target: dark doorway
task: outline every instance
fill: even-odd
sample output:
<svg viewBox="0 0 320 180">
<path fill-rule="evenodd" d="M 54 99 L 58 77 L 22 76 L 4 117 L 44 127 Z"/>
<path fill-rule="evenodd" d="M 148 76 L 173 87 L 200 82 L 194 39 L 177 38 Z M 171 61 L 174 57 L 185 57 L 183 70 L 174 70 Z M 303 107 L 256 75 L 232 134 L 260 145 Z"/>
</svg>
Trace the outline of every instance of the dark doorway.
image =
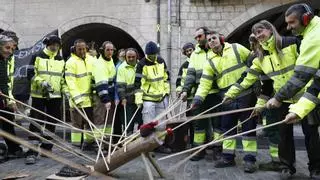
<svg viewBox="0 0 320 180">
<path fill-rule="evenodd" d="M 106 41 L 111 41 L 115 46 L 117 50 L 121 49 L 122 48 L 127 48 L 132 47 L 137 49 L 139 53 L 140 57 L 143 57 L 144 55 L 143 51 L 137 41 L 127 33 L 121 29 L 111 25 L 100 23 L 88 23 L 90 24 L 86 24 L 78 26 L 68 31 L 61 36 L 63 44 L 62 51 L 63 55 L 65 59 L 70 56 L 70 48 L 73 44 L 74 41 L 79 38 L 83 39 L 87 42 L 91 42 L 94 41 L 96 45 L 98 45 L 99 48 L 103 42 Z"/>
<path fill-rule="evenodd" d="M 228 35 L 227 40 L 227 41 L 231 43 L 235 43 L 236 42 L 246 46 L 246 47 L 250 47 L 249 46 L 248 38 L 251 33 L 251 28 L 254 24 L 263 19 L 267 20 L 273 24 L 277 29 L 281 35 L 291 35 L 291 32 L 290 32 L 286 30 L 286 26 L 284 14 L 287 9 L 293 4 L 298 3 L 297 2 L 279 6 L 277 7 L 264 12 L 258 15 L 244 23 L 233 31 L 233 32 Z M 318 0 L 313 0 L 306 2 L 311 6 L 314 11 L 316 15 L 319 14 L 320 8 L 320 1 Z"/>
</svg>

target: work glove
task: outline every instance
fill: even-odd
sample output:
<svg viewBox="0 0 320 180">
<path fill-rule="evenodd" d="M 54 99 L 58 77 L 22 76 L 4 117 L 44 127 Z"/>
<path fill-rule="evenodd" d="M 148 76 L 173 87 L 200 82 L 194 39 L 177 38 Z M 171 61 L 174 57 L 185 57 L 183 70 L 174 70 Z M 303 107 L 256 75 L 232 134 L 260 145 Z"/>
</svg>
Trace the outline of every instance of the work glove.
<svg viewBox="0 0 320 180">
<path fill-rule="evenodd" d="M 187 101 L 187 92 L 182 92 L 180 96 L 180 98 L 183 102 Z"/>
<path fill-rule="evenodd" d="M 123 107 L 124 106 L 125 107 L 127 103 L 127 99 L 123 99 L 121 103 Z"/>
<path fill-rule="evenodd" d="M 104 104 L 106 109 L 109 110 L 111 107 L 111 102 L 108 102 Z"/>
<path fill-rule="evenodd" d="M 192 110 L 194 110 L 198 108 L 199 108 L 199 106 L 203 103 L 198 99 L 193 99 L 193 101 L 191 105 L 190 106 Z"/>
<path fill-rule="evenodd" d="M 293 124 L 299 122 L 301 119 L 298 115 L 292 112 L 291 112 L 287 114 L 285 118 L 285 122 L 288 124 Z"/>
<path fill-rule="evenodd" d="M 141 125 L 140 128 L 140 134 L 142 137 L 146 137 L 153 133 L 154 131 L 155 133 L 155 126 L 158 125 L 158 121 L 154 121 L 149 123 Z"/>
<path fill-rule="evenodd" d="M 231 97 L 225 96 L 224 97 L 222 101 L 222 104 L 226 105 L 232 103 L 233 99 Z"/>
</svg>

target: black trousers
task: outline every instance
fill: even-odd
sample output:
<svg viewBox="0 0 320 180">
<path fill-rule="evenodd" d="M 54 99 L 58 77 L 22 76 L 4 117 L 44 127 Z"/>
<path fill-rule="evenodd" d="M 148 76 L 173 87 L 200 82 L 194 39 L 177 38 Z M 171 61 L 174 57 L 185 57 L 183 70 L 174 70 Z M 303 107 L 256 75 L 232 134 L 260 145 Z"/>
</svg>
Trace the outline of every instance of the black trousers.
<svg viewBox="0 0 320 180">
<path fill-rule="evenodd" d="M 319 138 L 318 125 L 309 125 L 307 118 L 301 121 L 302 128 L 305 138 L 305 144 L 309 160 L 308 167 L 309 171 L 316 170 L 320 170 L 320 142 Z M 281 124 L 279 128 L 280 128 L 280 133 L 279 154 L 279 158 L 282 164 L 290 169 L 295 171 L 294 162 L 295 164 L 295 148 L 293 130 L 293 124 Z M 289 109 L 289 104 L 284 102 L 280 108 L 274 109 L 272 113 L 276 113 L 280 120 L 284 119 Z"/>
<path fill-rule="evenodd" d="M 50 99 L 42 98 L 36 98 L 32 97 L 32 107 L 33 107 L 50 115 L 58 119 L 61 119 L 61 98 L 54 98 Z M 36 110 L 31 110 L 30 116 L 34 118 L 53 123 L 57 123 L 55 120 L 35 111 Z M 30 124 L 29 129 L 31 131 L 37 133 L 45 138 L 52 141 L 52 137 L 46 135 L 44 136 L 39 128 L 38 128 L 32 124 Z M 52 144 L 47 142 L 43 141 L 40 147 L 45 149 L 47 150 L 51 150 L 53 146 Z M 33 142 L 33 144 L 37 145 L 40 141 L 38 137 L 33 136 L 29 136 L 28 139 Z M 53 133 L 55 132 L 55 126 L 46 124 L 45 127 L 48 130 Z M 44 123 L 38 123 L 41 125 Z"/>
<path fill-rule="evenodd" d="M 14 126 L 9 123 L 2 120 L 0 120 L 0 125 L 1 129 L 8 133 L 12 134 L 12 135 L 16 136 L 14 128 Z M 19 144 L 16 143 L 6 138 L 4 138 L 5 141 L 8 148 L 8 152 L 11 153 L 17 152 L 16 151 L 21 149 L 19 145 Z M 12 115 L 5 113 L 0 112 L 0 116 L 1 116 L 11 121 L 15 120 L 14 119 L 14 115 Z M 14 111 L 6 107 L 1 109 L 2 110 L 12 112 Z"/>
</svg>

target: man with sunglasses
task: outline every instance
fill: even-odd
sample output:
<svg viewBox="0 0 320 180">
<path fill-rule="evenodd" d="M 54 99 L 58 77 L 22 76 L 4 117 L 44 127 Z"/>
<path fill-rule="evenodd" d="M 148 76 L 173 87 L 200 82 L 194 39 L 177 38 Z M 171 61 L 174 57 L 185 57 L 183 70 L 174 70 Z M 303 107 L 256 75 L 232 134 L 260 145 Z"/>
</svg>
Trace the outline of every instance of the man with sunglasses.
<svg viewBox="0 0 320 180">
<path fill-rule="evenodd" d="M 223 96 L 223 95 L 229 87 L 240 82 L 243 74 L 247 68 L 246 61 L 250 53 L 251 52 L 240 44 L 230 44 L 224 41 L 223 35 L 220 34 L 214 31 L 210 31 L 207 36 L 208 45 L 211 51 L 208 56 L 208 60 L 204 67 L 199 87 L 197 90 L 192 106 L 195 106 L 203 103 L 203 98 L 204 100 L 212 87 L 212 82 L 215 82 L 219 90 L 219 95 Z M 256 169 L 255 165 L 257 148 L 256 139 L 256 133 L 252 133 L 242 138 L 243 149 L 245 153 L 244 159 L 244 171 L 250 173 L 254 172 Z M 222 158 L 215 164 L 215 168 L 219 168 L 235 166 L 235 159 L 236 139 L 230 139 L 223 141 L 223 149 Z M 239 98 L 230 103 L 223 103 L 222 110 L 224 111 L 242 108 L 250 107 L 255 104 L 254 94 L 252 89 L 242 92 Z M 223 132 L 227 132 L 232 128 L 237 125 L 238 121 L 245 121 L 249 116 L 251 112 L 246 112 L 237 114 L 227 115 L 221 117 L 221 125 Z M 242 125 L 242 131 L 247 131 L 256 128 L 256 120 L 251 119 Z M 226 135 L 229 136 L 237 133 L 235 129 Z"/>
<path fill-rule="evenodd" d="M 200 82 L 200 77 L 201 77 L 204 66 L 208 60 L 209 55 L 211 50 L 208 48 L 207 43 L 206 37 L 209 31 L 208 27 L 199 27 L 195 33 L 195 38 L 198 43 L 197 44 L 194 52 L 191 54 L 185 82 L 183 86 L 182 91 L 180 98 L 186 101 L 188 96 L 192 94 L 191 92 L 193 88 L 196 90 Z M 199 121 L 195 121 L 193 125 L 194 129 L 193 146 L 198 146 L 203 144 L 210 139 L 211 130 L 212 126 L 214 130 L 213 136 L 218 137 L 221 131 L 220 128 L 219 118 L 216 118 L 210 122 L 211 118 L 210 118 Z M 191 112 L 193 116 L 196 115 L 204 111 L 217 104 L 221 101 L 220 97 L 216 94 L 219 92 L 214 84 L 211 89 L 207 98 L 201 100 L 205 102 L 201 105 L 196 107 L 195 105 Z M 213 147 L 213 159 L 217 159 L 221 151 L 221 145 L 217 145 Z M 193 161 L 198 161 L 205 157 L 205 151 L 202 152 L 190 159 Z"/>
</svg>

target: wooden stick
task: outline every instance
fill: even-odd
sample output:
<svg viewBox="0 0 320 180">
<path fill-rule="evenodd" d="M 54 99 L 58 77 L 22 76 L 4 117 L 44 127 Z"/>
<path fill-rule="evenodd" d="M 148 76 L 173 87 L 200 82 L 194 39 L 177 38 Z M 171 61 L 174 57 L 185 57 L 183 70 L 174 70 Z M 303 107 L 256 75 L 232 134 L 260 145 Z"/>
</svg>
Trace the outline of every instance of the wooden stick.
<svg viewBox="0 0 320 180">
<path fill-rule="evenodd" d="M 41 153 L 54 160 L 60 163 L 67 165 L 71 167 L 90 174 L 91 175 L 98 177 L 102 177 L 106 179 L 114 179 L 96 171 L 92 172 L 88 169 L 80 165 L 66 159 L 56 155 L 49 151 L 45 150 L 44 149 L 39 152 L 37 147 L 28 143 L 27 141 L 12 135 L 0 129 L 0 135 L 3 137 L 5 137 L 15 142 L 31 149 L 34 151 Z"/>
<path fill-rule="evenodd" d="M 52 144 L 61 149 L 62 150 L 63 150 L 72 154 L 88 162 L 91 162 L 95 160 L 90 157 L 85 155 L 86 154 L 78 153 L 82 156 L 80 156 L 76 153 L 65 148 L 47 139 L 33 132 L 32 132 L 25 128 L 5 118 L 1 116 L 0 115 L 0 119 L 2 119 L 2 120 L 7 122 L 8 123 L 21 129 L 37 137 L 42 140 Z"/>
<path fill-rule="evenodd" d="M 234 138 L 254 132 L 259 130 L 264 129 L 281 124 L 285 122 L 283 119 L 282 121 L 281 121 L 271 124 L 261 127 L 247 131 L 231 136 L 229 136 L 225 138 L 215 141 L 212 141 L 206 144 L 201 145 L 184 151 L 174 154 L 164 157 L 158 159 L 159 161 L 163 160 L 179 155 L 189 152 L 199 149 L 203 147 L 207 147 L 209 146 L 223 141 L 226 140 Z"/>
<path fill-rule="evenodd" d="M 153 180 L 154 179 L 153 176 L 151 169 L 149 165 L 145 154 L 143 153 L 141 153 L 141 156 L 143 161 L 145 165 L 146 170 L 149 178 L 149 180 Z"/>
<path fill-rule="evenodd" d="M 246 108 L 233 110 L 218 112 L 214 113 L 204 114 L 200 116 L 195 116 L 187 117 L 187 120 L 191 120 L 190 119 L 194 120 L 198 120 L 208 118 L 221 116 L 231 114 L 247 111 L 253 110 L 259 108 L 257 107 L 248 107 L 250 108 Z M 186 121 L 170 121 L 172 122 L 167 122 L 170 123 L 182 123 Z"/>
<path fill-rule="evenodd" d="M 108 161 L 108 163 L 110 163 L 111 155 L 111 149 L 112 139 L 112 135 L 109 139 L 108 155 L 107 159 Z M 118 103 L 117 105 L 116 103 L 115 108 L 112 121 L 111 130 L 111 134 L 113 134 L 114 126 L 115 117 L 117 109 Z"/>
<path fill-rule="evenodd" d="M 124 116 L 125 126 L 126 128 L 124 129 L 127 129 L 127 117 L 126 108 L 126 104 L 124 107 Z M 127 137 L 127 130 L 125 130 L 124 133 L 125 133 L 125 137 Z M 126 145 L 124 145 L 124 152 L 126 152 Z M 128 127 L 129 127 L 129 126 L 128 125 Z"/>
<path fill-rule="evenodd" d="M 135 112 L 129 122 L 127 126 L 126 126 L 124 131 L 128 131 L 127 130 L 133 121 L 134 118 L 140 108 L 139 106 L 138 106 Z M 119 145 L 121 141 L 124 136 L 124 132 L 123 132 L 120 138 L 116 144 L 115 143 L 115 147 L 112 152 L 111 155 L 113 155 L 113 153 L 119 148 L 118 144 Z"/>
<path fill-rule="evenodd" d="M 47 124 L 60 127 L 63 128 L 72 130 L 76 130 L 84 133 L 92 132 L 90 131 L 89 131 L 77 128 L 71 125 L 71 127 L 69 126 L 62 125 L 58 124 L 45 121 L 35 118 L 30 117 L 22 114 L 16 113 L 14 113 L 9 111 L 1 110 L 0 108 L 0 112 L 3 112 L 4 113 L 13 115 L 22 117 L 28 119 L 26 120 L 31 120 L 37 122 L 45 124 Z M 120 135 L 111 135 L 113 136 L 120 137 Z M 107 136 L 112 136 L 109 134 L 104 134 Z M 90 134 L 89 134 L 88 135 L 92 137 L 94 136 Z M 62 140 L 61 138 L 59 141 Z M 106 143 L 108 142 L 103 142 Z"/>
<path fill-rule="evenodd" d="M 222 103 L 220 103 L 202 112 L 190 119 L 181 124 L 180 124 L 171 130 L 173 130 L 173 131 L 179 128 L 193 120 L 198 117 L 206 113 L 207 112 L 208 112 L 222 105 Z"/>
<path fill-rule="evenodd" d="M 210 141 L 214 144 L 219 140 L 229 133 L 243 124 L 248 121 L 252 118 L 255 117 L 250 115 L 248 118 L 243 121 L 227 131 L 219 136 L 217 139 L 212 140 L 214 141 Z M 199 153 L 204 150 L 207 146 L 205 146 L 201 148 L 192 154 L 181 161 L 181 162 L 185 162 L 187 161 Z M 178 165 L 177 167 L 179 167 Z"/>
<path fill-rule="evenodd" d="M 100 150 L 99 141 L 97 139 L 96 135 L 95 135 L 92 125 L 88 122 L 90 122 L 90 120 L 87 115 L 84 109 L 82 108 L 83 113 L 84 111 L 84 116 L 83 116 L 88 123 L 90 128 L 92 132 L 97 145 Z M 102 152 L 100 152 L 103 158 L 103 160 L 107 169 L 109 169 L 107 162 L 105 160 L 104 156 Z M 81 114 L 80 110 L 75 106 L 75 107 L 80 114 Z M 98 129 L 97 127 L 96 129 Z"/>
<path fill-rule="evenodd" d="M 156 171 L 157 171 L 161 178 L 165 178 L 164 174 L 163 173 L 158 165 L 155 161 L 151 156 L 149 152 L 145 153 L 147 158 L 148 158 L 150 162 L 153 166 Z"/>
<path fill-rule="evenodd" d="M 98 144 L 99 149 L 96 157 L 96 163 L 98 161 L 100 154 L 100 153 L 102 150 L 102 143 L 104 136 L 102 133 L 101 138 L 101 142 L 99 146 Z M 107 123 L 108 116 L 109 114 L 110 108 L 108 108 L 106 112 L 105 121 L 104 123 L 103 130 L 105 130 Z"/>
</svg>

